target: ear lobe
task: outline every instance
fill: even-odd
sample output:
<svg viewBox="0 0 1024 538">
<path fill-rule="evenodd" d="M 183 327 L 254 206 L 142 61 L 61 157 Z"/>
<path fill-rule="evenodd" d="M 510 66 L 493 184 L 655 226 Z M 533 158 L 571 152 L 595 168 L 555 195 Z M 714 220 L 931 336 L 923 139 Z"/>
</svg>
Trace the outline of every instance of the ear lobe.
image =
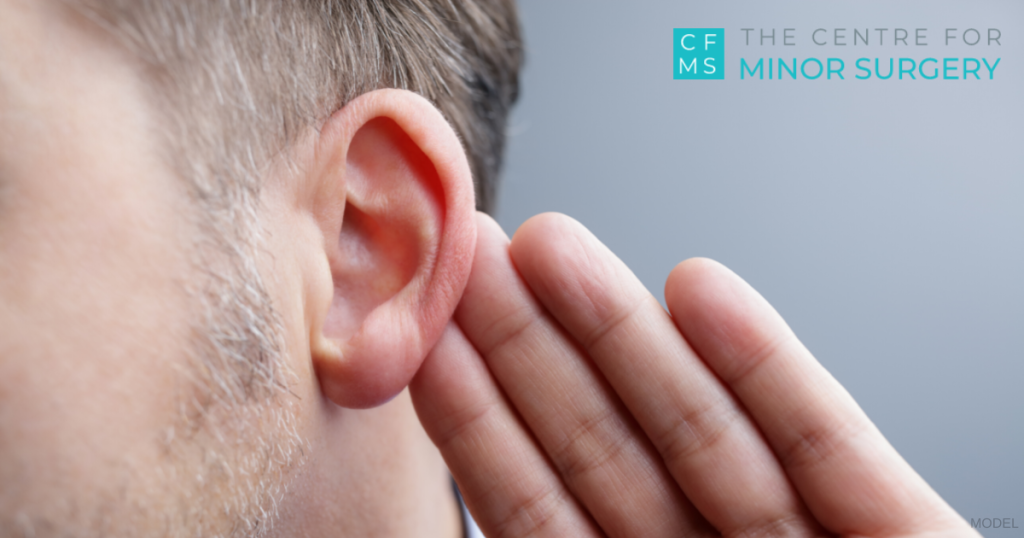
<svg viewBox="0 0 1024 538">
<path fill-rule="evenodd" d="M 314 210 L 325 236 L 325 248 L 334 288 L 321 327 L 312 327 L 311 349 L 323 393 L 340 406 L 356 408 L 372 407 L 390 400 L 409 384 L 429 350 L 433 347 L 456 306 L 468 278 L 476 235 L 472 180 L 463 150 L 449 124 L 429 102 L 413 93 L 397 90 L 380 90 L 362 96 L 331 117 L 323 131 L 317 153 L 322 183 L 342 182 L 343 212 L 339 219 L 337 210 Z M 336 200 L 317 200 L 328 208 L 341 206 Z M 331 187 L 319 191 L 336 198 L 339 191 Z"/>
</svg>

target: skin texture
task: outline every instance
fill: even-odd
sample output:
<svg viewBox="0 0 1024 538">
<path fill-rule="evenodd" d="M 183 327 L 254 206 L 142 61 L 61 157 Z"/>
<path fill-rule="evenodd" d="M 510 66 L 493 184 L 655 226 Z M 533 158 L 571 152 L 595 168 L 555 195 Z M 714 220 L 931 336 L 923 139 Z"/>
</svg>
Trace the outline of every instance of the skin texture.
<svg viewBox="0 0 1024 538">
<path fill-rule="evenodd" d="M 444 463 L 418 423 L 405 388 L 454 309 L 468 275 L 475 236 L 472 184 L 465 158 L 451 128 L 428 102 L 408 92 L 382 91 L 364 95 L 296 141 L 285 159 L 270 167 L 262 197 L 266 244 L 258 264 L 280 320 L 289 385 L 263 407 L 212 402 L 202 420 L 181 413 L 198 393 L 193 341 L 200 304 L 188 289 L 206 276 L 193 262 L 196 211 L 184 182 L 165 164 L 141 76 L 114 48 L 41 2 L 0 2 L 0 263 L 0 515 L 2 536 L 220 536 L 249 534 L 243 518 L 277 510 L 270 536 L 456 536 L 460 520 Z M 285 434 L 285 426 L 302 441 L 290 463 L 263 458 L 264 451 Z M 243 462 L 263 462 L 253 475 L 273 482 L 269 498 L 249 498 Z M 284 426 L 267 409 L 288 409 Z"/>
<path fill-rule="evenodd" d="M 578 223 L 562 215 L 546 214 L 527 221 L 510 241 L 489 217 L 480 217 L 479 240 L 471 278 L 453 322 L 413 382 L 413 399 L 430 436 L 439 445 L 479 524 L 490 537 L 551 536 L 978 536 L 899 456 L 841 386 L 815 360 L 766 301 L 737 276 L 716 262 L 699 258 L 683 262 L 670 274 L 666 286 L 667 313 L 620 260 Z"/>
<path fill-rule="evenodd" d="M 459 142 L 441 115 L 426 100 L 405 91 L 381 90 L 365 94 L 302 135 L 268 168 L 260 201 L 265 243 L 257 264 L 279 319 L 287 385 L 259 406 L 210 401 L 198 417 L 187 404 L 205 394 L 193 345 L 201 307 L 190 286 L 206 277 L 194 260 L 197 211 L 184 182 L 166 166 L 142 77 L 113 48 L 40 2 L 0 0 L 0 400 L 0 536 L 240 536 L 256 529 L 273 536 L 457 536 L 460 531 L 445 460 L 484 531 L 491 537 L 564 536 L 976 536 L 899 456 L 836 381 L 816 362 L 762 297 L 726 268 L 705 259 L 684 262 L 668 277 L 665 312 L 622 263 L 579 224 L 561 215 L 544 215 L 527 222 L 510 241 L 490 218 L 473 213 L 472 178 Z M 297 438 L 294 456 L 283 462 L 271 448 Z M 247 496 L 256 477 L 273 483 L 266 496 Z"/>
</svg>

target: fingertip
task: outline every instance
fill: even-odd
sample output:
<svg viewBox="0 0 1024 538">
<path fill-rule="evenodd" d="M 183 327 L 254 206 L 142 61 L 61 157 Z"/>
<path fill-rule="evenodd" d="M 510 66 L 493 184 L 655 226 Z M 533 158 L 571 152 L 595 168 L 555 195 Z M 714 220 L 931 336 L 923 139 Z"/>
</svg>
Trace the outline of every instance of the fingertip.
<svg viewBox="0 0 1024 538">
<path fill-rule="evenodd" d="M 681 332 L 699 348 L 716 349 L 734 345 L 742 334 L 744 342 L 749 339 L 749 328 L 760 315 L 750 316 L 758 311 L 758 294 L 735 273 L 719 262 L 706 258 L 693 258 L 682 262 L 673 269 L 666 282 L 665 291 L 666 304 Z"/>
<path fill-rule="evenodd" d="M 666 282 L 664 290 L 667 302 L 670 297 L 676 297 L 687 292 L 696 287 L 725 267 L 718 262 L 709 258 L 695 257 L 680 262 L 671 270 Z"/>
<path fill-rule="evenodd" d="M 486 214 L 478 213 L 478 242 L 474 260 L 473 270 L 454 318 L 459 321 L 467 336 L 474 340 L 481 338 L 480 330 L 487 325 L 481 326 L 480 321 L 494 318 L 496 308 L 504 304 L 509 297 L 520 293 L 522 285 L 512 264 L 509 252 L 509 238 L 495 220 Z"/>
<path fill-rule="evenodd" d="M 528 219 L 520 226 L 515 235 L 520 236 L 526 234 L 531 234 L 537 231 L 549 230 L 553 227 L 565 226 L 570 223 L 575 223 L 576 221 L 570 217 L 560 212 L 545 212 L 533 216 Z"/>
<path fill-rule="evenodd" d="M 475 273 L 481 268 L 492 262 L 491 258 L 499 251 L 506 252 L 510 241 L 508 236 L 495 219 L 485 213 L 477 212 L 477 242 L 473 268 Z M 479 275 L 471 275 L 471 281 Z"/>
<path fill-rule="evenodd" d="M 512 252 L 531 252 L 537 248 L 550 244 L 551 240 L 575 234 L 583 226 L 574 219 L 561 213 L 553 212 L 547 212 L 532 217 L 526 221 L 517 229 L 512 238 Z"/>
<path fill-rule="evenodd" d="M 561 213 L 550 212 L 537 215 L 526 221 L 514 234 L 509 249 L 517 269 L 535 291 L 554 290 L 573 284 L 578 273 L 591 273 L 599 269 L 593 266 L 593 254 L 607 251 L 606 247 L 584 226 L 574 219 Z"/>
<path fill-rule="evenodd" d="M 508 236 L 501 227 L 499 223 L 490 215 L 481 211 L 477 211 L 476 218 L 477 218 L 478 234 L 485 231 L 493 235 L 497 235 L 503 237 L 508 241 Z"/>
<path fill-rule="evenodd" d="M 472 273 L 468 287 L 472 288 L 481 278 L 486 278 L 496 259 L 507 257 L 507 251 L 510 240 L 508 236 L 497 222 L 490 216 L 481 212 L 477 212 L 477 242 Z"/>
<path fill-rule="evenodd" d="M 666 304 L 675 317 L 685 317 L 693 311 L 701 311 L 713 306 L 715 296 L 720 295 L 722 289 L 727 289 L 737 284 L 741 280 L 735 273 L 719 262 L 709 258 L 697 257 L 682 261 L 674 267 L 667 278 L 664 290 Z"/>
</svg>

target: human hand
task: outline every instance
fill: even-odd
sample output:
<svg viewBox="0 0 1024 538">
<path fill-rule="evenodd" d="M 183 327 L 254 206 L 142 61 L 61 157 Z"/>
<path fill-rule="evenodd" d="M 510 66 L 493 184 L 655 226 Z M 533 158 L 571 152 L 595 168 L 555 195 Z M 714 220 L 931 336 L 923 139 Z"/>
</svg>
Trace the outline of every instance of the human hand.
<svg viewBox="0 0 1024 538">
<path fill-rule="evenodd" d="M 427 432 L 440 449 L 476 521 L 489 537 L 585 536 L 644 537 L 703 535 L 745 536 L 799 536 L 832 534 L 858 536 L 978 536 L 904 461 L 835 379 L 815 360 L 766 301 L 737 276 L 713 261 L 696 259 L 683 262 L 669 275 L 665 294 L 670 316 L 621 261 L 579 224 L 564 216 L 548 214 L 533 218 L 520 228 L 511 243 L 492 219 L 480 216 L 478 246 L 471 278 L 453 321 L 411 385 L 414 403 Z"/>
</svg>

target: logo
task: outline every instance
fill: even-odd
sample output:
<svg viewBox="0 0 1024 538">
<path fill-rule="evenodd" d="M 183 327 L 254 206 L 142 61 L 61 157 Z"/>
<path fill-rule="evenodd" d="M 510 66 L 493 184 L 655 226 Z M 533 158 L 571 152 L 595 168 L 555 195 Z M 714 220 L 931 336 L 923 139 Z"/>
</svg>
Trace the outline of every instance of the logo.
<svg viewBox="0 0 1024 538">
<path fill-rule="evenodd" d="M 673 33 L 674 37 L 674 79 L 681 80 L 693 80 L 724 79 L 724 28 L 675 28 Z"/>
</svg>

